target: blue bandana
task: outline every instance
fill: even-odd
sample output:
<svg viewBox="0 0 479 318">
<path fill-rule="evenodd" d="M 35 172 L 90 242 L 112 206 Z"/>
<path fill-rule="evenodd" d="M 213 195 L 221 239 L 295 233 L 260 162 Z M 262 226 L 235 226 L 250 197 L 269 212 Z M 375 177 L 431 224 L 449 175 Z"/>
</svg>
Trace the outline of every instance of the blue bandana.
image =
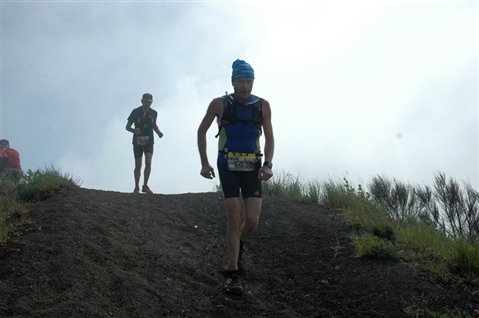
<svg viewBox="0 0 479 318">
<path fill-rule="evenodd" d="M 232 82 L 240 78 L 249 78 L 254 80 L 254 72 L 253 68 L 249 64 L 242 60 L 238 59 L 233 63 L 232 68 L 233 68 L 232 77 Z"/>
</svg>

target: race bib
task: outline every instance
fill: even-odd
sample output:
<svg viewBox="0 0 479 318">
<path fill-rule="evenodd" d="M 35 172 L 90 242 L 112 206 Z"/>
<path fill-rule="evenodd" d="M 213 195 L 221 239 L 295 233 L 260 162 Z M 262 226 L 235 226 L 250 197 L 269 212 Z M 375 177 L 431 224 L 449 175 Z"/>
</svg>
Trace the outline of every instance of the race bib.
<svg viewBox="0 0 479 318">
<path fill-rule="evenodd" d="M 235 171 L 253 171 L 258 160 L 258 154 L 239 153 L 229 152 L 227 154 L 227 160 L 228 170 Z"/>
<path fill-rule="evenodd" d="M 149 136 L 137 136 L 137 145 L 142 146 L 146 145 L 149 141 Z"/>
</svg>

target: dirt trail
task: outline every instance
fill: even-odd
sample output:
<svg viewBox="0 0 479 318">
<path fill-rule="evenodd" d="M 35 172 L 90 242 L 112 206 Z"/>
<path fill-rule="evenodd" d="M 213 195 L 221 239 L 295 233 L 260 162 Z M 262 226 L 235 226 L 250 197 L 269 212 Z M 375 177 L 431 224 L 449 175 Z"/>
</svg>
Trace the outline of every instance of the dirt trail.
<svg viewBox="0 0 479 318">
<path fill-rule="evenodd" d="M 228 297 L 223 290 L 226 256 L 224 238 L 226 218 L 220 193 L 191 193 L 175 195 L 140 195 L 80 188 L 64 189 L 49 199 L 31 206 L 29 219 L 33 222 L 11 237 L 8 243 L 0 249 L 0 317 L 280 317 L 407 317 L 403 309 L 416 304 L 442 313 L 457 307 L 473 316 L 479 311 L 479 298 L 468 285 L 456 283 L 447 285 L 437 282 L 417 264 L 400 262 L 357 259 L 350 238 L 351 232 L 340 214 L 315 204 L 302 204 L 279 198 L 265 197 L 260 223 L 252 239 L 248 242 L 241 275 L 244 279 L 245 295 Z"/>
</svg>

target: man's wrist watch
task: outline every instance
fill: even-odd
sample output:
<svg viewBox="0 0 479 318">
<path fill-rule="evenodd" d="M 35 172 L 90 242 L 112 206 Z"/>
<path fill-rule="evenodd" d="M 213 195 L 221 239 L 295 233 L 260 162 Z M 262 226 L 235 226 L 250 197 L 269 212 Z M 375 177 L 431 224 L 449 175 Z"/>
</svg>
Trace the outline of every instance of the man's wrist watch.
<svg viewBox="0 0 479 318">
<path fill-rule="evenodd" d="M 268 166 L 271 170 L 273 166 L 273 164 L 269 161 L 265 161 L 263 165 L 264 166 Z"/>
</svg>

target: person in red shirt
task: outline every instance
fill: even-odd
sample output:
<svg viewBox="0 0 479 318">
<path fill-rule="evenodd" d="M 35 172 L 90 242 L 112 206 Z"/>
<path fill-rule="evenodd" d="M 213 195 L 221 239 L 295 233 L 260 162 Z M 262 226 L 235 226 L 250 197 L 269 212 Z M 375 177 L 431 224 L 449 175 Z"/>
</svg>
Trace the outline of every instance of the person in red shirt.
<svg viewBox="0 0 479 318">
<path fill-rule="evenodd" d="M 5 139 L 0 139 L 0 173 L 5 173 L 10 174 L 15 176 L 19 176 L 22 174 L 22 170 L 20 162 L 20 156 L 19 152 L 15 149 L 10 147 L 9 141 Z"/>
</svg>

